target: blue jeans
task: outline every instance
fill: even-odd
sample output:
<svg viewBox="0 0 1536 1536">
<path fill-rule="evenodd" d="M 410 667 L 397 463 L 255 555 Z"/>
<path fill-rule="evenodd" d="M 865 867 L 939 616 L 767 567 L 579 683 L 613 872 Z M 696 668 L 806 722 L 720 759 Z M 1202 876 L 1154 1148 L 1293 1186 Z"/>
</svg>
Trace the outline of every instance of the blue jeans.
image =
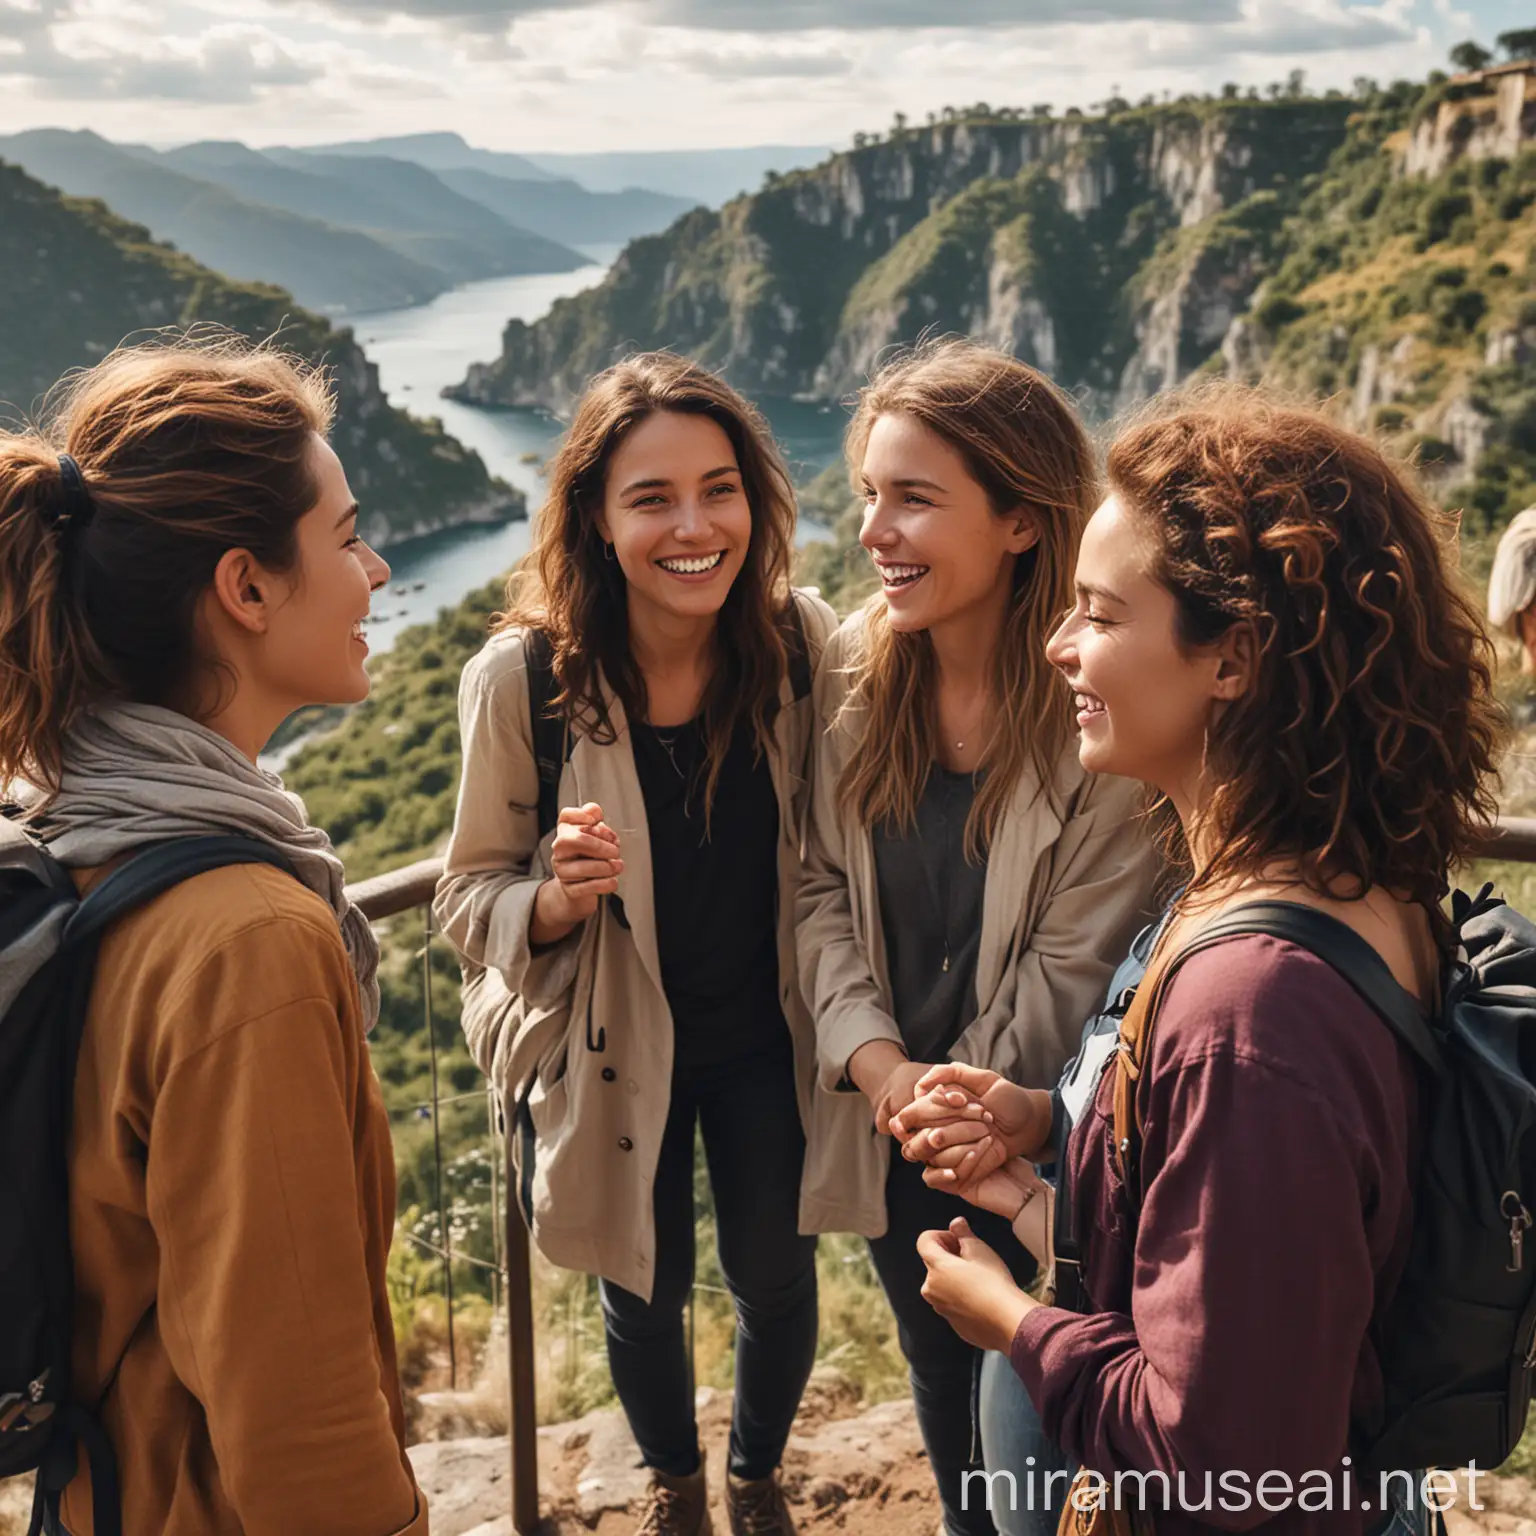
<svg viewBox="0 0 1536 1536">
<path fill-rule="evenodd" d="M 1047 1437 L 1035 1406 L 1007 1356 L 988 1351 L 981 1366 L 979 1421 L 983 1459 L 990 1483 L 993 1520 L 1001 1536 L 1054 1536 L 1077 1464 Z"/>
<path fill-rule="evenodd" d="M 938 1489 L 948 1536 L 994 1536 L 997 1526 L 988 1512 L 980 1458 L 974 1454 L 973 1416 L 976 1376 L 982 1352 L 965 1342 L 920 1294 L 928 1271 L 916 1251 L 916 1239 L 922 1231 L 945 1228 L 956 1215 L 966 1216 L 977 1236 L 992 1246 L 1012 1269 L 1019 1284 L 1028 1284 L 1034 1273 L 1034 1260 L 1014 1238 L 1006 1222 L 923 1183 L 923 1166 L 905 1160 L 893 1142 L 886 1187 L 888 1231 L 869 1242 L 871 1257 L 897 1322 L 899 1343 L 907 1361 L 917 1418 Z"/>
</svg>

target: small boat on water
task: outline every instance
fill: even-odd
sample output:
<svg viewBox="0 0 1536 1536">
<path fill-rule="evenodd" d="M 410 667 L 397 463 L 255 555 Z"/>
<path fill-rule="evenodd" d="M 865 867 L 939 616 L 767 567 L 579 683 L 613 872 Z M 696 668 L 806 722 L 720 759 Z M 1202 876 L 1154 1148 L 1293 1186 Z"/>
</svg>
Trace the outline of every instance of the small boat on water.
<svg viewBox="0 0 1536 1536">
<path fill-rule="evenodd" d="M 397 584 L 391 589 L 394 596 L 402 596 L 406 595 L 408 588 L 403 584 Z"/>
<path fill-rule="evenodd" d="M 424 581 L 417 581 L 412 584 L 411 591 L 418 592 L 425 590 L 427 583 Z"/>
</svg>

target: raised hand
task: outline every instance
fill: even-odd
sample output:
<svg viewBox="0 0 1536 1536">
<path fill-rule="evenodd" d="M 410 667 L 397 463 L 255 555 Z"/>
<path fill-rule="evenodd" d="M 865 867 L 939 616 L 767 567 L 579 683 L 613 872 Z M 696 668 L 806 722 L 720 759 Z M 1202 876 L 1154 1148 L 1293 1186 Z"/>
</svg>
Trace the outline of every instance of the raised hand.
<svg viewBox="0 0 1536 1536">
<path fill-rule="evenodd" d="M 946 1231 L 927 1231 L 918 1238 L 917 1249 L 929 1273 L 920 1293 L 966 1342 L 981 1348 L 1008 1353 L 1021 1319 L 1036 1304 L 1019 1288 L 1004 1262 L 989 1246 L 976 1237 L 964 1217 L 956 1217 Z"/>
<path fill-rule="evenodd" d="M 617 833 L 604 822 L 602 808 L 593 802 L 579 808 L 569 807 L 560 811 L 550 855 L 552 878 L 542 883 L 536 896 L 530 936 L 534 943 L 555 943 L 594 914 L 602 896 L 615 893 L 623 866 Z"/>
</svg>

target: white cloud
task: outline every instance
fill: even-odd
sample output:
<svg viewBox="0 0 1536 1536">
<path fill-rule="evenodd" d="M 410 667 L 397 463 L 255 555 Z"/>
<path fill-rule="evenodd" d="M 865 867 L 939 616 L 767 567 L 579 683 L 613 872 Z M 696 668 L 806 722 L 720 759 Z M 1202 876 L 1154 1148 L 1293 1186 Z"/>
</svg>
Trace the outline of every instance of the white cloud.
<svg viewBox="0 0 1536 1536">
<path fill-rule="evenodd" d="M 855 131 L 965 103 L 1091 105 L 1117 88 L 1127 97 L 1264 84 L 1302 67 L 1314 88 L 1346 84 L 1357 74 L 1413 76 L 1441 63 L 1448 44 L 1477 31 L 1457 5 L 1478 0 L 991 0 L 604 0 L 0 0 L 0 132 L 52 123 L 159 142 L 214 136 L 292 143 L 410 131 L 454 130 L 487 147 L 528 151 L 700 147 L 760 143 L 846 143 Z M 893 26 L 906 16 L 943 17 L 946 25 Z"/>
</svg>

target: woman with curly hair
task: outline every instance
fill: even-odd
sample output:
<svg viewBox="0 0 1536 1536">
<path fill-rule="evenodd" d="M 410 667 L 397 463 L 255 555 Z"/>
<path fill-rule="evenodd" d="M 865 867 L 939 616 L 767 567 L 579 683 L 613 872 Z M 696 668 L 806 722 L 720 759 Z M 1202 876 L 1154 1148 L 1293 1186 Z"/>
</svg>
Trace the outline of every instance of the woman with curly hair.
<svg viewBox="0 0 1536 1536">
<path fill-rule="evenodd" d="M 798 1227 L 815 1047 L 794 980 L 793 902 L 811 735 L 810 677 L 834 618 L 824 602 L 788 584 L 796 507 L 790 479 L 763 417 L 718 377 L 675 355 L 636 355 L 594 379 L 553 462 L 529 569 L 514 574 L 498 628 L 461 678 L 464 777 L 435 910 L 466 963 L 464 1027 L 474 1057 L 509 1097 L 525 1216 L 552 1262 L 600 1276 L 610 1370 L 652 1480 L 640 1528 L 648 1536 L 708 1536 L 710 1521 L 684 1321 L 695 1269 L 694 1141 L 700 1129 L 712 1187 L 721 1265 L 737 1311 L 736 1391 L 725 1502 L 734 1536 L 789 1536 L 794 1527 L 776 1473 L 814 1359 L 817 1331 L 816 1240 Z M 560 763 L 542 763 L 529 700 L 542 696 L 565 738 Z M 558 773 L 558 825 L 539 825 L 544 772 Z"/>
<path fill-rule="evenodd" d="M 1497 736 L 1486 636 L 1450 574 L 1452 528 L 1374 445 L 1325 419 L 1245 392 L 1221 391 L 1125 430 L 1108 455 L 1109 496 L 1092 517 L 1078 558 L 1074 605 L 1050 641 L 1049 656 L 1075 694 L 1083 766 L 1146 780 L 1167 809 L 1188 876 L 1158 938 L 1144 986 L 1154 999 L 1133 1102 L 1142 1140 L 1132 1163 L 1111 1137 L 1119 1072 L 1092 1068 L 1113 1055 L 1114 1032 L 1085 1043 L 1075 1124 L 1063 1150 L 1082 1244 L 1083 1316 L 1027 1297 L 962 1219 L 923 1238 L 930 1302 L 968 1338 L 1008 1353 L 1049 1434 L 1085 1469 L 1165 1474 L 1177 1490 L 1169 1501 L 1152 1482 L 1159 1533 L 1216 1527 L 1353 1532 L 1378 1527 L 1384 1514 L 1340 1502 L 1348 1449 L 1381 1433 L 1385 1408 L 1373 1326 L 1391 1300 L 1408 1252 L 1420 1114 L 1415 1058 L 1347 980 L 1307 949 L 1270 936 L 1230 936 L 1192 954 L 1156 992 L 1172 958 L 1222 915 L 1259 899 L 1301 904 L 1352 929 L 1427 1010 L 1438 995 L 1448 874 L 1492 809 L 1487 787 Z M 929 1181 L 1006 1215 L 1030 1197 L 1029 1161 L 1053 1156 L 1052 1096 L 949 1066 L 924 1081 L 939 1092 L 900 1126 Z M 933 1125 L 966 1098 L 987 1101 L 978 1132 Z M 1252 1502 L 1264 1473 L 1303 1493 L 1288 1500 Z"/>
</svg>

